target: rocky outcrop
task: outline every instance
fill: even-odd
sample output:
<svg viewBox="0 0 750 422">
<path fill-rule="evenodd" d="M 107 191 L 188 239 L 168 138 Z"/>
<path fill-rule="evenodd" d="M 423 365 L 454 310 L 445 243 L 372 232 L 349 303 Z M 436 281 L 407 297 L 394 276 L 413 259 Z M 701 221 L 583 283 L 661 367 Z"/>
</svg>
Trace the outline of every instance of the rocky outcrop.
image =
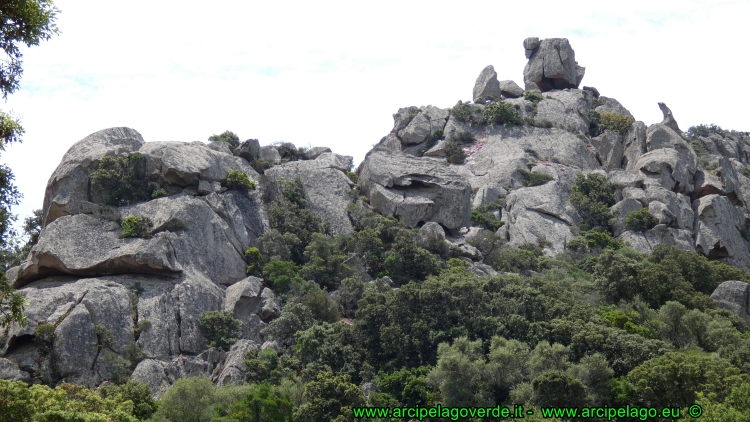
<svg viewBox="0 0 750 422">
<path fill-rule="evenodd" d="M 578 65 L 575 59 L 575 54 L 568 40 L 564 38 L 545 39 L 540 41 L 535 37 L 525 39 L 524 44 L 526 55 L 529 60 L 524 70 L 524 80 L 526 84 L 534 84 L 540 91 L 545 92 L 554 89 L 577 88 L 584 76 L 585 68 Z"/>
<path fill-rule="evenodd" d="M 50 178 L 46 189 L 43 209 L 44 225 L 48 224 L 61 216 L 78 213 L 82 202 L 90 201 L 89 188 L 89 176 L 97 167 L 100 159 L 104 156 L 117 156 L 138 151 L 145 143 L 140 133 L 132 129 L 120 127 L 103 130 L 92 134 L 73 145 L 66 153 Z"/>
<path fill-rule="evenodd" d="M 444 161 L 431 158 L 418 158 L 401 154 L 381 152 L 375 152 L 370 154 L 362 164 L 359 179 L 359 187 L 368 197 L 372 206 L 382 215 L 399 217 L 408 227 L 415 227 L 418 223 L 435 222 L 452 229 L 468 226 L 471 215 L 470 197 L 471 193 L 470 185 Z"/>
<path fill-rule="evenodd" d="M 740 281 L 732 280 L 721 283 L 711 294 L 711 298 L 718 307 L 729 310 L 742 318 L 746 323 L 750 324 L 750 284 Z"/>
<path fill-rule="evenodd" d="M 427 136 L 438 130 L 443 130 L 447 121 L 450 111 L 431 106 L 427 106 L 422 109 L 403 129 L 397 132 L 400 139 L 406 144 L 418 144 L 424 142 Z"/>
<path fill-rule="evenodd" d="M 352 166 L 352 157 L 329 153 L 323 153 L 314 160 L 300 161 L 291 162 L 266 170 L 265 174 L 274 190 L 278 191 L 281 180 L 290 181 L 299 178 L 303 184 L 306 202 L 306 207 L 319 216 L 322 220 L 330 225 L 331 231 L 335 234 L 350 234 L 353 230 L 345 209 L 350 201 L 348 194 L 351 190 L 353 184 L 345 174 Z"/>
</svg>

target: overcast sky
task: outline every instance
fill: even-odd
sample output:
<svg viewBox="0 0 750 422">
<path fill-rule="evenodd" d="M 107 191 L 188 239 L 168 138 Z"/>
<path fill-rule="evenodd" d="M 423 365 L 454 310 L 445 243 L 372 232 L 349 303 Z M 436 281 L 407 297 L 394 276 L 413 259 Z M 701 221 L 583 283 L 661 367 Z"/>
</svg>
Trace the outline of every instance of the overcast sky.
<svg viewBox="0 0 750 422">
<path fill-rule="evenodd" d="M 747 78 L 750 4 L 746 1 L 510 2 L 434 2 L 398 1 L 392 2 L 150 1 L 54 0 L 61 11 L 57 22 L 62 34 L 25 51 L 22 85 L 0 108 L 20 116 L 26 129 L 23 143 L 10 146 L 0 159 L 12 167 L 25 200 L 12 210 L 23 219 L 42 206 L 45 184 L 68 147 L 93 132 L 118 125 L 137 129 L 147 141 L 205 141 L 210 135 L 231 129 L 243 139 L 258 138 L 262 145 L 285 140 L 300 146 L 328 146 L 338 153 L 352 156 L 358 164 L 370 148 L 393 127 L 392 115 L 399 107 L 430 104 L 445 108 L 471 98 L 475 78 L 488 63 L 494 65 L 500 79 L 513 79 L 523 87 L 524 37 L 568 37 L 580 64 L 587 69 L 582 85 L 594 86 L 605 96 L 616 98 L 639 119 L 650 125 L 663 119 L 656 102 L 665 101 L 684 130 L 699 123 L 715 123 L 727 129 L 750 131 L 747 103 L 750 87 L 739 79 Z"/>
</svg>

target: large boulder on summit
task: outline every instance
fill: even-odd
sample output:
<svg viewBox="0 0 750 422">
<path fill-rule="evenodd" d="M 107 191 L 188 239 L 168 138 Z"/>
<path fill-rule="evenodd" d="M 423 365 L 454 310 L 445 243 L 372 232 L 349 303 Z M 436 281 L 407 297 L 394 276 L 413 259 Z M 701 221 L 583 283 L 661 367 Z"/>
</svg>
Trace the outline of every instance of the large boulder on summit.
<svg viewBox="0 0 750 422">
<path fill-rule="evenodd" d="M 564 38 L 553 38 L 540 41 L 535 38 L 528 38 L 524 41 L 528 62 L 524 70 L 524 80 L 526 84 L 534 84 L 543 92 L 554 89 L 577 88 L 584 76 L 585 68 L 578 65 L 575 59 L 575 54 L 568 40 Z"/>
<path fill-rule="evenodd" d="M 369 197 L 371 205 L 382 215 L 399 217 L 407 226 L 414 227 L 420 222 L 437 222 L 450 230 L 468 226 L 471 218 L 471 188 L 468 182 L 451 168 L 445 161 L 429 158 L 419 158 L 397 153 L 375 151 L 370 154 L 362 164 L 359 179 L 359 186 L 363 193 Z"/>
<path fill-rule="evenodd" d="M 350 200 L 349 194 L 353 184 L 345 174 L 351 168 L 353 157 L 330 153 L 323 153 L 314 160 L 298 161 L 289 162 L 266 170 L 265 174 L 271 185 L 277 188 L 282 180 L 290 181 L 299 178 L 304 188 L 306 202 L 306 207 L 330 225 L 331 231 L 335 234 L 351 234 L 353 229 L 347 214 L 346 208 Z"/>
<path fill-rule="evenodd" d="M 518 98 L 524 96 L 524 89 L 517 85 L 514 81 L 510 80 L 504 80 L 499 83 L 500 87 L 500 91 L 503 97 L 510 98 Z"/>
<path fill-rule="evenodd" d="M 484 68 L 476 80 L 473 92 L 473 101 L 476 103 L 483 103 L 487 100 L 499 100 L 502 94 L 499 82 L 497 78 L 497 74 L 492 65 L 489 65 Z"/>
<path fill-rule="evenodd" d="M 89 175 L 96 170 L 100 159 L 107 155 L 115 156 L 125 153 L 131 153 L 139 150 L 145 143 L 140 133 L 130 128 L 118 127 L 95 132 L 72 146 L 65 154 L 50 178 L 47 185 L 43 207 L 43 216 L 45 225 L 50 223 L 60 216 L 78 213 L 82 202 L 91 200 L 89 192 Z"/>
</svg>

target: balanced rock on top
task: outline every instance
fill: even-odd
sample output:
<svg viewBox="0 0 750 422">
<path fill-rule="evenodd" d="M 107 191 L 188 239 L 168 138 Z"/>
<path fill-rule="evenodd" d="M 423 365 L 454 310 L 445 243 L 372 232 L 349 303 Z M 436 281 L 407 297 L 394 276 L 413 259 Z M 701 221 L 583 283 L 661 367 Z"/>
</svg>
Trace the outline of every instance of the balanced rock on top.
<svg viewBox="0 0 750 422">
<path fill-rule="evenodd" d="M 524 80 L 528 89 L 536 86 L 540 91 L 545 92 L 554 89 L 577 88 L 582 80 L 586 69 L 578 65 L 575 59 L 575 54 L 567 38 L 555 38 L 540 40 L 534 36 L 524 40 L 524 45 L 526 56 L 529 60 L 524 70 Z"/>
</svg>

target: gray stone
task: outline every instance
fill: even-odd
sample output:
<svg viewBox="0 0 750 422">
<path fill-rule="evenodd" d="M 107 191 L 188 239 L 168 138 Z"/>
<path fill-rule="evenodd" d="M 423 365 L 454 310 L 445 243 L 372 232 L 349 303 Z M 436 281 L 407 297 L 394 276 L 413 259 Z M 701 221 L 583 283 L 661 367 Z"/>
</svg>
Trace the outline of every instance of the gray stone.
<svg viewBox="0 0 750 422">
<path fill-rule="evenodd" d="M 593 87 L 585 86 L 581 89 L 588 91 L 589 91 L 593 94 L 594 98 L 599 98 L 600 96 L 600 94 L 597 88 Z"/>
<path fill-rule="evenodd" d="M 677 247 L 686 251 L 693 252 L 694 250 L 692 235 L 692 231 L 682 229 L 668 228 L 666 225 L 660 224 L 649 230 L 642 232 L 625 231 L 618 237 L 637 251 L 644 253 L 651 253 L 653 247 L 659 244 L 664 244 Z"/>
<path fill-rule="evenodd" d="M 452 229 L 468 226 L 471 216 L 470 198 L 471 194 L 470 185 L 458 174 L 449 167 L 431 158 L 419 158 L 398 154 L 379 152 L 372 152 L 361 165 L 359 185 L 363 192 L 370 198 L 371 204 L 377 211 L 386 216 L 399 216 L 408 226 L 413 227 L 420 222 L 436 222 L 447 228 Z"/>
<path fill-rule="evenodd" d="M 89 175 L 97 169 L 99 161 L 105 155 L 114 156 L 137 151 L 145 144 L 142 136 L 136 131 L 129 128 L 120 127 L 107 129 L 93 133 L 82 140 L 74 144 L 66 153 L 48 181 L 43 207 L 44 225 L 46 226 L 61 216 L 79 213 L 80 202 L 89 201 Z"/>
<path fill-rule="evenodd" d="M 697 159 L 693 153 L 691 157 L 688 153 L 681 153 L 674 149 L 668 148 L 663 148 L 650 151 L 639 158 L 635 166 L 645 176 L 644 185 L 662 187 L 669 190 L 675 190 L 686 194 L 693 191 L 693 176 L 697 168 Z"/>
<path fill-rule="evenodd" d="M 169 363 L 152 359 L 145 359 L 139 363 L 131 376 L 131 379 L 146 384 L 150 389 L 155 398 L 159 398 L 171 385 L 170 380 L 165 372 L 165 369 Z"/>
<path fill-rule="evenodd" d="M 393 115 L 394 123 L 394 127 L 391 134 L 398 134 L 402 130 L 408 126 L 411 121 L 420 111 L 418 107 L 413 106 L 409 107 L 399 108 L 398 112 Z"/>
<path fill-rule="evenodd" d="M 475 83 L 473 91 L 473 101 L 476 103 L 482 103 L 487 100 L 499 100 L 502 96 L 500 85 L 497 78 L 497 74 L 492 65 L 487 65 L 480 73 Z"/>
<path fill-rule="evenodd" d="M 326 152 L 319 155 L 315 160 L 321 168 L 330 168 L 339 170 L 343 172 L 346 172 L 351 170 L 353 163 L 353 157 L 341 155 L 334 153 Z"/>
<path fill-rule="evenodd" d="M 539 186 L 522 188 L 511 192 L 507 197 L 505 208 L 508 212 L 506 220 L 507 232 L 510 240 L 508 245 L 516 247 L 531 243 L 537 244 L 541 241 L 549 242 L 548 250 L 553 254 L 564 251 L 567 243 L 573 236 L 569 227 L 576 224 L 580 221 L 576 212 L 570 204 L 568 198 L 568 190 L 563 187 L 572 183 L 561 178 L 556 173 L 557 179 Z"/>
<path fill-rule="evenodd" d="M 680 130 L 678 125 L 670 109 L 663 102 L 659 102 L 658 105 L 662 112 L 664 118 L 661 124 L 666 126 L 670 128 L 681 136 L 681 137 L 686 138 L 685 134 Z"/>
<path fill-rule="evenodd" d="M 712 293 L 711 297 L 715 304 L 720 308 L 729 310 L 742 318 L 746 323 L 750 324 L 750 285 L 744 282 L 735 280 L 723 281 Z"/>
<path fill-rule="evenodd" d="M 29 373 L 20 369 L 17 365 L 8 359 L 0 358 L 0 379 L 4 380 L 13 381 L 31 382 L 31 377 Z"/>
<path fill-rule="evenodd" d="M 180 142 L 147 142 L 137 151 L 145 157 L 147 177 L 161 185 L 175 185 L 181 187 L 197 187 L 200 179 L 210 182 L 225 182 L 230 169 L 245 172 L 251 180 L 257 180 L 259 176 L 255 170 L 244 159 L 212 150 L 205 144 L 201 142 L 188 143 Z"/>
<path fill-rule="evenodd" d="M 373 280 L 367 271 L 365 264 L 362 258 L 352 253 L 347 259 L 342 262 L 343 264 L 354 268 L 361 279 L 365 282 L 369 282 Z"/>
<path fill-rule="evenodd" d="M 478 262 L 470 262 L 468 269 L 473 273 L 481 277 L 492 277 L 498 274 L 492 267 L 486 264 Z"/>
<path fill-rule="evenodd" d="M 702 253 L 712 259 L 723 259 L 729 264 L 745 268 L 750 268 L 750 254 L 746 242 L 742 237 L 740 231 L 745 229 L 745 216 L 740 210 L 734 206 L 727 197 L 716 195 L 709 195 L 693 200 L 693 206 L 696 216 L 694 224 L 695 242 L 696 251 Z"/>
<path fill-rule="evenodd" d="M 695 174 L 695 182 L 694 191 L 696 198 L 700 198 L 704 196 L 715 194 L 723 194 L 723 184 L 719 178 L 703 170 L 697 170 Z"/>
<path fill-rule="evenodd" d="M 263 307 L 260 314 L 261 318 L 264 322 L 269 322 L 274 319 L 279 317 L 281 313 L 281 306 L 277 300 L 276 296 L 272 290 L 268 288 L 264 288 L 261 293 L 261 296 L 263 300 Z"/>
<path fill-rule="evenodd" d="M 248 340 L 240 340 L 232 345 L 230 351 L 226 354 L 220 374 L 217 381 L 217 387 L 221 387 L 230 384 L 240 385 L 244 384 L 246 370 L 244 362 L 249 351 L 256 352 L 260 349 L 258 344 Z"/>
<path fill-rule="evenodd" d="M 329 153 L 333 151 L 330 148 L 326 147 L 311 147 L 305 154 L 305 158 L 309 160 L 315 159 L 322 154 L 327 152 Z"/>
<path fill-rule="evenodd" d="M 415 117 L 410 122 L 405 128 L 398 132 L 399 138 L 406 144 L 418 144 L 424 141 L 428 135 L 432 134 L 435 130 L 443 130 L 449 116 L 449 111 L 432 106 L 423 107 L 421 112 Z"/>
<path fill-rule="evenodd" d="M 261 279 L 252 276 L 244 279 L 227 288 L 223 306 L 224 310 L 232 312 L 236 318 L 240 320 L 241 324 L 241 338 L 250 340 L 261 343 L 263 339 L 261 335 L 261 330 L 267 326 L 265 322 L 277 317 L 280 312 L 279 306 L 275 301 L 275 297 L 271 294 L 266 293 L 266 298 L 262 296 L 265 289 Z M 265 318 L 261 317 L 265 314 Z"/>
<path fill-rule="evenodd" d="M 249 139 L 243 142 L 233 151 L 234 155 L 241 157 L 248 161 L 252 161 L 256 160 L 259 156 L 260 152 L 260 145 L 258 139 Z"/>
<path fill-rule="evenodd" d="M 273 164 L 280 164 L 281 160 L 281 156 L 276 148 L 272 146 L 261 146 L 259 152 L 259 159 L 267 161 Z"/>
<path fill-rule="evenodd" d="M 536 119 L 540 121 L 546 121 L 550 122 L 556 126 L 579 133 L 588 133 L 589 127 L 589 121 L 588 117 L 592 104 L 592 95 L 586 91 L 578 90 L 566 90 L 564 91 L 555 91 L 546 94 L 543 100 L 538 103 Z"/>
<path fill-rule="evenodd" d="M 643 208 L 643 205 L 638 200 L 630 198 L 626 198 L 611 207 L 611 210 L 617 222 L 612 227 L 614 235 L 618 236 L 627 230 L 625 219 L 627 215 Z"/>
<path fill-rule="evenodd" d="M 227 154 L 232 154 L 232 149 L 231 151 L 230 146 L 227 142 L 219 141 L 210 141 L 208 144 L 208 148 L 215 151 L 220 152 Z"/>
<path fill-rule="evenodd" d="M 534 83 L 543 92 L 549 91 L 553 89 L 577 88 L 581 81 L 585 72 L 585 68 L 579 66 L 575 59 L 575 54 L 567 39 L 563 38 L 542 39 L 538 48 L 529 55 L 527 49 L 527 56 L 529 60 L 524 70 L 524 79 L 526 83 Z"/>
<path fill-rule="evenodd" d="M 446 155 L 445 150 L 448 144 L 448 139 L 440 139 L 434 146 L 428 150 L 422 155 L 432 157 L 443 157 Z"/>
<path fill-rule="evenodd" d="M 599 96 L 598 99 L 600 104 L 594 109 L 600 113 L 613 113 L 627 116 L 634 117 L 626 108 L 619 103 L 616 99 L 603 96 Z"/>
<path fill-rule="evenodd" d="M 499 86 L 500 92 L 504 97 L 509 98 L 518 98 L 524 96 L 524 89 L 517 85 L 514 81 L 510 80 L 506 80 L 499 82 Z"/>
<path fill-rule="evenodd" d="M 324 153 L 314 160 L 300 161 L 294 161 L 266 170 L 265 174 L 274 190 L 278 192 L 280 180 L 295 180 L 298 176 L 302 182 L 307 202 L 306 207 L 328 224 L 334 234 L 351 234 L 353 229 L 346 210 L 350 200 L 351 182 L 342 169 L 348 170 L 351 163 L 352 157 L 329 153 Z"/>
</svg>

